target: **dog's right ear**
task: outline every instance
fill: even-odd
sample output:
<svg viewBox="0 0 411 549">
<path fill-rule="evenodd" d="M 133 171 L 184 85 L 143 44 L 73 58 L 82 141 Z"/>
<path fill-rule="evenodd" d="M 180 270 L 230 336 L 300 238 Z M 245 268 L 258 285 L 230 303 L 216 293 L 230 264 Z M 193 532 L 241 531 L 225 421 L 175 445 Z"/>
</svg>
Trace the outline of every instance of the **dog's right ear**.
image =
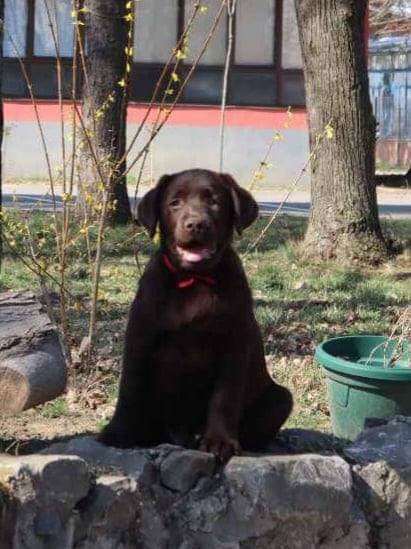
<svg viewBox="0 0 411 549">
<path fill-rule="evenodd" d="M 137 215 L 138 222 L 146 228 L 151 239 L 155 234 L 157 225 L 159 221 L 160 213 L 160 207 L 161 197 L 167 184 L 168 184 L 172 177 L 171 175 L 163 175 L 159 180 L 155 187 L 145 194 L 138 204 Z"/>
</svg>

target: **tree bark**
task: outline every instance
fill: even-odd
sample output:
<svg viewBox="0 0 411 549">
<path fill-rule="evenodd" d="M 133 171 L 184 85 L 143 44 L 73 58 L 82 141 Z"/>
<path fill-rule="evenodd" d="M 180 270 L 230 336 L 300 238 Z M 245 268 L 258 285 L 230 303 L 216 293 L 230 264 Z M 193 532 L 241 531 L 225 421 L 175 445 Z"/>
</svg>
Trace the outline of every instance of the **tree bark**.
<svg viewBox="0 0 411 549">
<path fill-rule="evenodd" d="M 65 361 L 57 330 L 43 310 L 41 305 L 29 291 L 11 291 L 0 294 L 0 412 L 10 412 L 14 413 L 22 411 L 57 397 L 65 390 L 67 373 Z"/>
<path fill-rule="evenodd" d="M 79 175 L 79 208 L 88 210 L 89 216 L 94 218 L 91 197 L 94 197 L 94 205 L 102 204 L 102 182 L 109 195 L 109 202 L 115 206 L 107 209 L 107 219 L 110 224 L 124 224 L 131 220 L 131 213 L 124 173 L 126 165 L 124 155 L 126 148 L 127 86 L 118 84 L 127 80 L 126 72 L 129 23 L 126 20 L 126 0 L 85 0 L 85 39 L 87 46 L 86 69 L 83 81 L 83 114 L 88 138 L 83 137 L 83 142 Z M 91 141 L 95 155 L 89 150 Z M 95 165 L 97 155 L 99 167 Z"/>
<path fill-rule="evenodd" d="M 307 256 L 325 259 L 335 258 L 344 261 L 378 262 L 387 256 L 387 247 L 382 234 L 378 214 L 375 181 L 375 122 L 369 97 L 369 88 L 363 29 L 367 0 L 295 0 L 305 79 L 310 145 L 312 156 L 311 165 L 311 211 L 304 245 Z M 324 136 L 324 131 L 328 124 L 333 128 L 333 135 Z"/>
<path fill-rule="evenodd" d="M 3 25 L 0 28 L 0 211 L 1 213 L 3 200 L 2 199 L 2 153 L 3 131 L 4 122 L 3 113 L 3 98 L 1 90 L 3 83 Z M 0 219 L 0 272 L 2 267 L 3 251 L 3 231 L 2 222 Z M 0 17 L 1 21 L 4 21 L 4 0 L 0 0 Z"/>
</svg>

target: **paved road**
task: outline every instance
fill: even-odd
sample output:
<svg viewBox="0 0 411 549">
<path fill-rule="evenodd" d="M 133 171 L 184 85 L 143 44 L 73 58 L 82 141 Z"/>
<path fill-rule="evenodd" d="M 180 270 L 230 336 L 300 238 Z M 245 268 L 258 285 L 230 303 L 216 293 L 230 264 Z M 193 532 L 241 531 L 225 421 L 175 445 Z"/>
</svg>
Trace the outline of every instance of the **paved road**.
<svg viewBox="0 0 411 549">
<path fill-rule="evenodd" d="M 19 193 L 18 195 L 6 194 L 3 195 L 3 207 L 17 208 L 23 210 L 31 210 L 33 209 L 45 211 L 53 211 L 53 203 L 50 196 L 38 194 L 27 194 Z M 384 217 L 391 217 L 399 219 L 411 219 L 411 203 L 385 203 L 379 204 L 380 215 Z M 289 215 L 306 217 L 309 212 L 310 203 L 308 200 L 295 202 L 291 200 L 286 202 L 282 208 L 282 212 Z M 259 201 L 260 211 L 262 215 L 268 216 L 278 209 L 280 202 L 276 201 Z M 61 197 L 55 197 L 59 208 L 61 208 Z"/>
<path fill-rule="evenodd" d="M 401 219 L 411 218 L 411 204 L 379 204 L 379 211 L 381 217 L 391 217 Z M 287 202 L 284 206 L 282 211 L 290 215 L 301 216 L 305 217 L 309 214 L 310 202 Z M 279 204 L 278 202 L 259 202 L 260 211 L 262 215 L 270 215 L 276 210 Z"/>
</svg>

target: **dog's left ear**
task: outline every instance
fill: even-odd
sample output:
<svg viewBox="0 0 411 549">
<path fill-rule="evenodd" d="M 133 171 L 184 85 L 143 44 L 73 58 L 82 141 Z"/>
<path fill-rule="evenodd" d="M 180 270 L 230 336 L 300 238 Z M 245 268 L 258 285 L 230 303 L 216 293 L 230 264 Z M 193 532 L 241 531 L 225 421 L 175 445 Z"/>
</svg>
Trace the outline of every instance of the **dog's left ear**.
<svg viewBox="0 0 411 549">
<path fill-rule="evenodd" d="M 241 235 L 242 231 L 254 222 L 258 215 L 258 204 L 250 193 L 239 185 L 237 183 L 231 175 L 227 174 L 220 174 L 224 182 L 228 185 L 231 195 L 234 207 L 235 221 L 234 220 L 235 227 L 239 235 Z"/>
<path fill-rule="evenodd" d="M 160 206 L 161 196 L 166 186 L 173 176 L 170 175 L 163 175 L 159 180 L 155 187 L 145 194 L 138 204 L 137 215 L 138 222 L 146 228 L 151 239 L 155 234 L 157 225 L 159 221 L 160 213 Z"/>
</svg>

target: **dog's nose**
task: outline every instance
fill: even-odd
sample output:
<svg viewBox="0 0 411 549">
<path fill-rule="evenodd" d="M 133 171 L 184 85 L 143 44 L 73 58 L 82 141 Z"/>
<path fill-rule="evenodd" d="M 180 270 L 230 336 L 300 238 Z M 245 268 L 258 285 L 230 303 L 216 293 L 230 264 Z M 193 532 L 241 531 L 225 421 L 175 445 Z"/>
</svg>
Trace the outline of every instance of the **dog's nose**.
<svg viewBox="0 0 411 549">
<path fill-rule="evenodd" d="M 197 235 L 201 234 L 205 231 L 207 227 L 207 223 L 204 219 L 198 218 L 188 218 L 185 222 L 184 226 L 186 230 L 190 232 L 191 234 L 195 234 Z"/>
</svg>

